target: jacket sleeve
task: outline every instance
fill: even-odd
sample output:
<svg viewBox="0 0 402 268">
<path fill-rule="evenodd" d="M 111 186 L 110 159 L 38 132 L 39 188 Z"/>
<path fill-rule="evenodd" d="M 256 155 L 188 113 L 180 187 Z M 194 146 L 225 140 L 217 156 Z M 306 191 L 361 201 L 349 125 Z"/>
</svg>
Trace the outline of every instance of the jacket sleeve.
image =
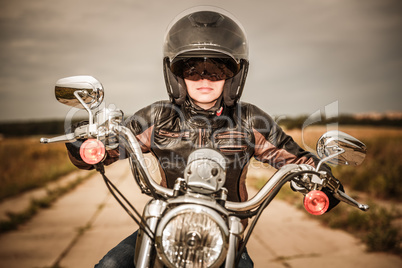
<svg viewBox="0 0 402 268">
<path fill-rule="evenodd" d="M 254 144 L 255 148 L 254 151 L 254 155 L 257 160 L 267 163 L 278 169 L 287 164 L 293 163 L 296 164 L 308 164 L 314 167 L 318 164 L 319 160 L 314 154 L 303 149 L 295 142 L 291 136 L 287 135 L 277 123 L 267 114 L 255 106 L 251 106 L 250 110 L 251 128 L 253 132 L 255 141 Z"/>
<path fill-rule="evenodd" d="M 127 119 L 124 124 L 127 127 L 133 132 L 140 144 L 141 148 L 144 153 L 149 151 L 151 140 L 152 127 L 151 118 L 152 110 L 151 105 L 140 110 L 132 116 Z M 65 143 L 68 150 L 68 155 L 72 163 L 77 167 L 81 169 L 89 170 L 94 168 L 93 165 L 88 164 L 83 161 L 79 153 L 79 149 L 81 145 L 84 140 L 80 140 L 73 143 Z M 117 148 L 112 150 L 106 150 L 106 159 L 102 162 L 106 165 L 109 165 L 121 159 L 127 158 L 127 154 L 125 149 L 122 145 Z"/>
<path fill-rule="evenodd" d="M 278 169 L 287 164 L 307 164 L 316 167 L 320 161 L 314 154 L 303 149 L 293 140 L 293 138 L 286 134 L 278 124 L 267 114 L 255 106 L 250 106 L 250 112 L 251 126 L 254 136 L 255 141 L 254 144 L 255 148 L 254 151 L 254 155 L 257 160 L 267 163 Z M 334 207 L 340 202 L 336 199 L 324 189 L 330 200 L 330 206 L 328 211 Z M 328 165 L 322 164 L 321 169 L 333 176 L 331 169 Z M 343 192 L 343 187 L 341 184 L 340 188 Z"/>
</svg>

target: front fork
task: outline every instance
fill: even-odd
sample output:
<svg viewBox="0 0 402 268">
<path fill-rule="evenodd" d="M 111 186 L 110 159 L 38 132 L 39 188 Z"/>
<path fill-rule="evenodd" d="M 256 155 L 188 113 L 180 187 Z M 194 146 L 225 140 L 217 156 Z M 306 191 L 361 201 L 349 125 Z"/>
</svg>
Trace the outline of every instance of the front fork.
<svg viewBox="0 0 402 268">
<path fill-rule="evenodd" d="M 156 256 L 155 248 L 152 239 L 141 230 L 139 230 L 137 238 L 134 262 L 136 268 L 147 268 L 152 266 L 159 267 L 159 262 Z M 243 231 L 243 226 L 240 219 L 231 215 L 229 218 L 229 241 L 228 250 L 226 258 L 225 268 L 233 268 L 235 264 L 236 255 L 238 252 L 239 244 Z M 151 232 L 155 234 L 157 225 L 162 215 L 166 208 L 167 203 L 163 201 L 153 199 L 144 207 L 144 218 Z"/>
<path fill-rule="evenodd" d="M 236 257 L 238 253 L 239 245 L 240 240 L 243 233 L 243 229 L 244 229 L 240 219 L 238 217 L 230 216 L 229 219 L 229 245 L 227 254 L 226 259 L 225 268 L 231 268 L 235 267 L 235 263 Z"/>
<path fill-rule="evenodd" d="M 154 244 L 152 239 L 141 230 L 139 230 L 136 245 L 135 256 L 134 261 L 135 267 L 140 268 L 146 268 L 151 267 L 151 260 L 155 260 L 156 253 L 154 249 Z M 163 201 L 159 200 L 152 199 L 144 208 L 144 218 L 152 233 L 155 234 L 157 225 L 165 209 L 166 209 L 167 203 Z"/>
</svg>

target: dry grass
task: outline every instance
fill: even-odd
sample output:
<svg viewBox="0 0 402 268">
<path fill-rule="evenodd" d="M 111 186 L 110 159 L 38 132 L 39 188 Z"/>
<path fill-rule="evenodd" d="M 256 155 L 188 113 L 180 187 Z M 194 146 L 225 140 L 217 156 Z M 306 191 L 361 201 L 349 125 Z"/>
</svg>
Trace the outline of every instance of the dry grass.
<svg viewBox="0 0 402 268">
<path fill-rule="evenodd" d="M 400 210 L 402 198 L 402 129 L 392 128 L 358 127 L 339 127 L 340 130 L 357 138 L 367 145 L 367 157 L 360 167 L 337 166 L 332 168 L 334 174 L 346 187 L 348 193 L 358 200 L 368 202 L 371 208 L 368 212 L 363 212 L 344 204 L 338 206 L 330 212 L 320 217 L 315 217 L 331 227 L 346 230 L 358 237 L 366 243 L 368 251 L 384 251 L 402 255 L 402 238 L 400 221 L 402 214 Z M 296 142 L 306 149 L 315 150 L 315 144 L 319 137 L 327 130 L 323 127 L 311 127 L 304 130 L 302 140 L 302 133 L 299 129 L 286 132 L 293 137 Z M 290 190 L 289 186 L 285 186 L 277 197 L 302 208 L 302 196 Z M 250 179 L 256 187 L 261 187 L 267 180 L 259 176 L 252 176 Z M 253 175 L 259 173 L 254 171 Z"/>
<path fill-rule="evenodd" d="M 31 137 L 27 138 L 5 138 L 0 141 L 0 192 L 0 200 L 20 193 L 28 190 L 42 186 L 48 182 L 54 180 L 67 173 L 75 169 L 68 159 L 65 146 L 61 143 L 48 145 L 40 144 L 39 137 Z"/>
<path fill-rule="evenodd" d="M 342 128 L 341 126 L 340 130 L 357 138 L 367 145 L 367 155 L 365 160 L 360 167 L 338 166 L 332 167 L 334 175 L 344 184 L 353 190 L 362 191 L 373 197 L 384 199 L 389 199 L 402 202 L 402 181 L 401 177 L 402 171 L 402 136 L 402 129 L 394 128 L 356 127 L 350 127 Z M 311 127 L 304 131 L 304 140 L 301 139 L 301 130 L 291 130 L 289 134 L 302 146 L 315 149 L 315 143 L 320 136 L 325 132 L 325 128 L 321 127 Z"/>
</svg>

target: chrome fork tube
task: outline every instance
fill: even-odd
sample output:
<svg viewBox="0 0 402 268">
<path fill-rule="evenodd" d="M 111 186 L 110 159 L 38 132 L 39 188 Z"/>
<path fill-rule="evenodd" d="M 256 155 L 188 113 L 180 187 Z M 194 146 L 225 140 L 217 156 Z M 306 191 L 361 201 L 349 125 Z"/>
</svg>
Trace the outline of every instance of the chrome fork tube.
<svg viewBox="0 0 402 268">
<path fill-rule="evenodd" d="M 233 268 L 235 264 L 236 256 L 240 239 L 243 232 L 243 226 L 241 223 L 240 219 L 234 216 L 230 216 L 229 219 L 229 226 L 230 228 L 228 252 L 226 257 L 225 268 Z"/>
<path fill-rule="evenodd" d="M 151 263 L 152 253 L 156 251 L 154 251 L 154 241 L 147 235 L 141 230 L 141 238 L 137 238 L 135 257 L 134 259 L 135 267 L 140 268 L 146 268 L 150 267 Z M 156 228 L 159 221 L 166 207 L 167 203 L 163 201 L 159 200 L 152 199 L 144 208 L 144 217 L 148 226 L 149 226 L 151 232 L 155 235 Z"/>
</svg>

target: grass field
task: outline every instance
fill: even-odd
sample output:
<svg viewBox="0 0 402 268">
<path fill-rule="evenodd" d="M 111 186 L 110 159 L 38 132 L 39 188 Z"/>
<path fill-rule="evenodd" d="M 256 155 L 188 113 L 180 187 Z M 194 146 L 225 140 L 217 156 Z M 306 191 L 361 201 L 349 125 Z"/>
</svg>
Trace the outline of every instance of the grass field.
<svg viewBox="0 0 402 268">
<path fill-rule="evenodd" d="M 66 149 L 64 144 L 60 143 L 48 145 L 40 144 L 39 137 L 31 137 L 27 138 L 4 138 L 0 140 L 0 201 L 8 197 L 13 196 L 25 191 L 42 186 L 48 182 L 57 179 L 61 176 L 76 169 L 71 163 L 68 158 Z"/>
<path fill-rule="evenodd" d="M 402 202 L 402 180 L 400 176 L 402 173 L 402 138 L 402 129 L 392 128 L 360 127 L 347 127 L 338 129 L 353 136 L 362 141 L 367 147 L 367 155 L 362 165 L 357 167 L 345 166 L 338 166 L 332 167 L 335 176 L 341 180 L 343 184 L 356 191 L 363 191 L 371 196 L 383 199 L 389 199 Z M 321 135 L 325 132 L 325 128 L 321 127 L 306 128 L 303 134 L 304 142 L 300 130 L 292 130 L 289 134 L 302 146 L 315 149 L 315 143 Z"/>
<path fill-rule="evenodd" d="M 392 128 L 362 127 L 339 127 L 340 130 L 357 138 L 367 145 L 367 156 L 362 165 L 357 167 L 343 166 L 332 167 L 334 176 L 342 182 L 346 189 L 347 193 L 359 201 L 370 204 L 370 210 L 366 213 L 344 204 L 338 206 L 330 212 L 322 216 L 311 216 L 331 227 L 345 230 L 357 236 L 366 243 L 368 250 L 390 252 L 402 255 L 402 212 L 399 208 L 402 208 L 402 129 Z M 310 150 L 315 150 L 315 144 L 319 137 L 327 130 L 323 127 L 311 127 L 304 130 L 303 136 L 301 130 L 286 131 L 303 147 Z M 302 196 L 298 193 L 293 192 L 289 187 L 285 186 L 277 196 L 302 209 Z M 260 177 L 249 177 L 259 189 L 265 183 L 266 178 Z"/>
</svg>

